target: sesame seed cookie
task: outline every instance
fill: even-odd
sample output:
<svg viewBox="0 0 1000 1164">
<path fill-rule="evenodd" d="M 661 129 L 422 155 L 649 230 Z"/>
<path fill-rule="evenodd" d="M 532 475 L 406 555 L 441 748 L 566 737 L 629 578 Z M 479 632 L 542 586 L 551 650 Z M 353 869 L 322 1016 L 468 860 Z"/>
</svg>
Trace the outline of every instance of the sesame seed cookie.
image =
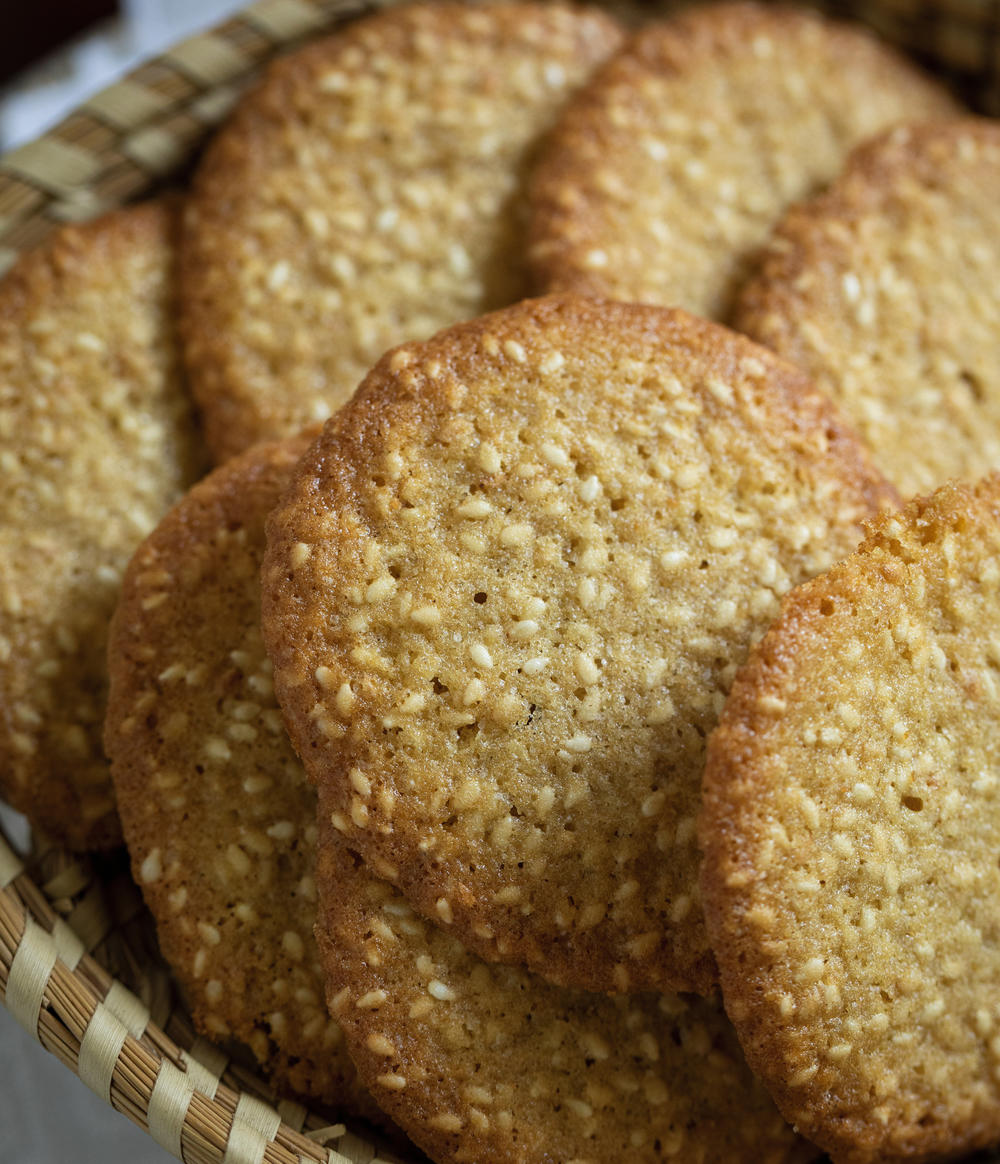
<svg viewBox="0 0 1000 1164">
<path fill-rule="evenodd" d="M 752 1067 L 770 1087 L 782 1111 L 800 1130 L 845 1164 L 946 1158 L 1000 1140 L 1000 934 L 998 928 L 1000 825 L 1000 475 L 972 487 L 953 484 L 873 523 L 861 548 L 828 573 L 788 594 L 779 618 L 739 674 L 709 749 L 700 833 L 705 853 L 703 887 L 710 934 L 720 965 L 725 1000 Z"/>
<path fill-rule="evenodd" d="M 785 589 L 832 564 L 860 540 L 860 522 L 893 496 L 827 403 L 798 370 L 723 328 L 662 308 L 557 297 L 518 305 L 387 353 L 302 463 L 294 484 L 271 520 L 263 574 L 265 635 L 290 733 L 312 779 L 331 789 L 336 826 L 379 875 L 395 883 L 422 913 L 448 926 L 481 957 L 524 964 L 561 984 L 608 990 L 659 988 L 710 991 L 716 975 L 698 899 L 695 827 L 705 740 L 752 638 L 765 630 Z"/>
<path fill-rule="evenodd" d="M 571 102 L 552 135 L 530 184 L 530 257 L 539 291 L 569 291 L 679 306 L 711 318 L 727 319 L 735 290 L 752 268 L 755 253 L 790 202 L 808 195 L 837 174 L 848 151 L 862 139 L 901 120 L 957 114 L 958 106 L 939 85 L 862 29 L 832 22 L 809 10 L 748 3 L 725 3 L 695 8 L 640 30 Z"/>
<path fill-rule="evenodd" d="M 522 297 L 523 172 L 539 135 L 548 128 L 570 92 L 622 39 L 608 14 L 547 4 L 476 6 L 441 3 L 392 8 L 351 24 L 343 31 L 275 64 L 212 145 L 195 177 L 183 255 L 185 352 L 212 448 L 220 460 L 261 439 L 273 439 L 330 414 L 350 395 L 376 358 L 391 346 Z"/>
<path fill-rule="evenodd" d="M 1000 125 L 983 119 L 965 119 L 896 129 L 857 150 L 826 194 L 789 212 L 766 251 L 758 276 L 742 291 L 735 316 L 738 328 L 797 362 L 837 401 L 873 450 L 881 467 L 905 495 L 929 491 L 952 477 L 975 478 L 1000 464 L 1000 375 L 996 360 L 996 338 L 1000 328 L 1000 297 L 996 277 L 1000 254 Z"/>
<path fill-rule="evenodd" d="M 23 256 L 0 283 L 0 683 L 0 790 L 13 806 L 75 848 L 106 847 L 121 841 L 111 782 L 100 741 L 106 688 L 105 640 L 123 569 L 135 548 L 171 504 L 202 471 L 204 455 L 180 364 L 174 327 L 176 203 L 151 203 L 113 213 L 88 225 L 59 228 L 40 248 Z"/>
<path fill-rule="evenodd" d="M 276 445 L 261 445 L 210 475 L 179 502 L 137 552 L 126 573 L 109 647 L 111 686 L 105 739 L 136 879 L 157 922 L 160 945 L 183 988 L 198 1028 L 213 1039 L 236 1037 L 248 1045 L 277 1085 L 365 1116 L 375 1107 L 357 1080 L 337 1025 L 327 1014 L 312 927 L 315 921 L 315 795 L 284 731 L 259 628 L 259 566 L 264 547 L 264 521 L 310 441 L 307 435 Z"/>
<path fill-rule="evenodd" d="M 719 1164 L 750 1160 L 778 1164 L 813 1159 L 817 1152 L 794 1135 L 745 1065 L 737 1040 L 718 1001 L 672 995 L 608 996 L 558 988 L 524 970 L 487 964 L 466 950 L 455 937 L 417 917 L 395 889 L 372 876 L 334 834 L 322 840 L 317 870 L 321 923 L 318 934 L 331 1013 L 340 1020 L 360 1074 L 387 1112 L 439 1163 L 522 1164 L 526 1161 L 624 1161 L 639 1164 L 673 1158 Z"/>
</svg>

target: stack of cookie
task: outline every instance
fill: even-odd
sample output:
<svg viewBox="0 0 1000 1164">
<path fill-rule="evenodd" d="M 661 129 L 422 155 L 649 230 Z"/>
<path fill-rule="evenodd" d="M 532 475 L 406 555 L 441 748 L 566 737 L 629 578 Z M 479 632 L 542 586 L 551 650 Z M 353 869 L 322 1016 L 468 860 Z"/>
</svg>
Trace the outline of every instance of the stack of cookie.
<svg viewBox="0 0 1000 1164">
<path fill-rule="evenodd" d="M 553 5 L 420 3 L 371 15 L 274 66 L 204 154 L 179 225 L 175 205 L 136 209 L 58 237 L 0 287 L 0 348 L 8 370 L 0 454 L 15 476 L 0 631 L 7 795 L 77 846 L 115 843 L 110 777 L 134 869 L 199 1029 L 247 1044 L 280 1088 L 375 1122 L 391 1118 L 437 1161 L 808 1160 L 826 1149 L 839 1163 L 935 1157 L 1000 1140 L 998 867 L 1000 746 L 1000 479 L 950 486 L 899 511 L 901 497 L 1000 465 L 1000 388 L 988 338 L 999 321 L 1000 133 L 865 33 L 802 11 L 723 3 L 625 32 L 608 14 Z M 182 496 L 200 467 L 189 383 L 217 469 Z"/>
</svg>

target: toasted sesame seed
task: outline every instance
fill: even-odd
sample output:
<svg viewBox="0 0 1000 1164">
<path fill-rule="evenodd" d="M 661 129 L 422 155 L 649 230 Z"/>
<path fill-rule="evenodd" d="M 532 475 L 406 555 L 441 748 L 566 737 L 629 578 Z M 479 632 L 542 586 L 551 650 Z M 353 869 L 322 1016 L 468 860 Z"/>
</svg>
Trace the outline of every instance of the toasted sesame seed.
<svg viewBox="0 0 1000 1164">
<path fill-rule="evenodd" d="M 454 1001 L 457 997 L 454 991 L 438 979 L 432 979 L 427 985 L 427 991 L 431 996 L 440 1001 Z"/>
<path fill-rule="evenodd" d="M 488 442 L 485 442 L 480 445 L 478 452 L 478 462 L 481 469 L 485 472 L 491 474 L 495 474 L 500 472 L 502 464 L 500 455 L 496 447 Z"/>
<path fill-rule="evenodd" d="M 437 900 L 435 904 L 435 911 L 440 919 L 447 924 L 452 924 L 453 920 L 453 915 L 451 906 L 449 902 L 446 898 L 442 897 Z"/>
<path fill-rule="evenodd" d="M 341 716 L 345 717 L 349 715 L 354 707 L 356 702 L 356 698 L 352 689 L 348 682 L 344 682 L 338 687 L 334 702 L 336 710 Z"/>
<path fill-rule="evenodd" d="M 439 1130 L 452 1134 L 459 1132 L 464 1125 L 462 1119 L 456 1115 L 451 1113 L 442 1113 L 429 1119 L 429 1125 Z"/>
<path fill-rule="evenodd" d="M 455 513 L 459 517 L 471 520 L 480 520 L 486 518 L 493 512 L 493 508 L 489 501 L 480 496 L 474 496 L 464 502 L 456 508 Z"/>
<path fill-rule="evenodd" d="M 154 848 L 148 854 L 141 863 L 140 870 L 140 876 L 142 881 L 147 884 L 157 881 L 162 875 L 163 870 L 162 868 L 161 853 L 159 848 Z"/>
<path fill-rule="evenodd" d="M 409 616 L 411 620 L 421 626 L 431 627 L 439 625 L 441 621 L 441 614 L 439 608 L 433 605 L 428 604 L 412 609 Z"/>
<path fill-rule="evenodd" d="M 558 446 L 550 442 L 544 442 L 541 447 L 541 454 L 544 460 L 550 465 L 557 468 L 561 468 L 568 467 L 571 463 L 570 458 L 564 450 Z"/>
</svg>

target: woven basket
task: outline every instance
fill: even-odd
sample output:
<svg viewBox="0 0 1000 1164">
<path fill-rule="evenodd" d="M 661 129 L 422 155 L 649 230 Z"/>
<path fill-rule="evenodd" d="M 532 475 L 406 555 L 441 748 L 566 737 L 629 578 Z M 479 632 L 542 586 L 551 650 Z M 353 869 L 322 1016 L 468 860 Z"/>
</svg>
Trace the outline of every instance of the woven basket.
<svg viewBox="0 0 1000 1164">
<path fill-rule="evenodd" d="M 125 856 L 82 858 L 60 850 L 37 836 L 31 857 L 19 856 L 0 832 L 0 998 L 17 1020 L 103 1099 L 147 1131 L 159 1144 L 188 1164 L 296 1164 L 300 1161 L 400 1161 L 368 1131 L 348 1130 L 335 1117 L 278 1099 L 232 1049 L 223 1050 L 196 1036 L 156 947 L 155 930 L 129 875 Z M 211 32 L 191 38 L 89 100 L 48 134 L 0 158 L 0 273 L 23 249 L 36 245 L 57 224 L 89 218 L 182 178 L 201 142 L 267 60 L 295 45 L 390 0 L 262 0 Z M 1000 114 L 1000 0 L 826 0 L 827 11 L 859 18 L 951 80 L 978 111 Z M 629 11 L 660 6 L 638 2 Z"/>
</svg>

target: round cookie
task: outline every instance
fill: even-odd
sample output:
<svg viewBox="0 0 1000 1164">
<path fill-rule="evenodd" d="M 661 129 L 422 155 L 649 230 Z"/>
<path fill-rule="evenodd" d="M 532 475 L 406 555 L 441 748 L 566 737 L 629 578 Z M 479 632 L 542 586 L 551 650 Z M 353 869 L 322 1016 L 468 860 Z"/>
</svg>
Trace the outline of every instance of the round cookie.
<svg viewBox="0 0 1000 1164">
<path fill-rule="evenodd" d="M 392 8 L 351 24 L 335 35 L 275 64 L 210 147 L 195 177 L 183 253 L 185 355 L 205 417 L 209 442 L 219 460 L 260 439 L 273 439 L 330 414 L 350 395 L 376 358 L 391 346 L 523 297 L 523 172 L 541 134 L 548 129 L 572 88 L 621 41 L 619 29 L 607 13 L 543 4 L 467 5 L 441 2 Z"/>
<path fill-rule="evenodd" d="M 1000 475 L 972 487 L 953 485 L 875 522 L 858 552 L 785 598 L 780 616 L 739 674 L 709 748 L 700 836 L 705 852 L 703 887 L 710 934 L 720 965 L 725 1001 L 753 1069 L 767 1083 L 787 1118 L 844 1164 L 950 1158 L 1000 1139 L 1000 955 L 996 903 L 1000 899 L 998 777 L 1000 769 Z"/>
<path fill-rule="evenodd" d="M 530 183 L 530 258 L 539 291 L 568 291 L 679 306 L 711 318 L 728 319 L 734 293 L 752 268 L 756 252 L 789 204 L 810 194 L 837 174 L 848 151 L 861 140 L 892 124 L 913 118 L 957 115 L 958 107 L 942 88 L 863 29 L 835 23 L 807 10 L 745 2 L 701 6 L 641 29 L 571 102 L 552 135 Z"/>
<path fill-rule="evenodd" d="M 374 878 L 333 834 L 322 842 L 317 870 L 321 923 L 318 933 L 331 1013 L 340 1020 L 360 1074 L 392 1118 L 439 1164 L 520 1164 L 527 1160 L 652 1162 L 673 1158 L 719 1164 L 752 1159 L 775 1164 L 813 1159 L 817 1151 L 796 1137 L 745 1065 L 736 1039 L 718 1001 L 671 995 L 606 996 L 558 988 L 523 970 L 487 964 L 465 950 L 453 936 L 418 918 L 392 887 Z"/>
<path fill-rule="evenodd" d="M 198 1028 L 213 1039 L 235 1037 L 247 1043 L 276 1085 L 364 1116 L 376 1110 L 357 1079 L 337 1025 L 327 1015 L 312 928 L 315 921 L 315 796 L 285 734 L 260 633 L 259 566 L 264 547 L 264 519 L 287 485 L 296 460 L 310 444 L 310 433 L 281 444 L 261 445 L 209 476 L 176 505 L 140 548 L 127 570 L 108 648 L 111 682 L 106 737 L 121 817 L 137 882 L 157 923 L 160 945 L 182 986 Z"/>
<path fill-rule="evenodd" d="M 791 210 L 774 234 L 758 274 L 741 293 L 735 326 L 797 362 L 837 401 L 873 450 L 881 467 L 905 495 L 929 491 L 952 477 L 975 478 L 1000 464 L 1000 378 L 995 359 L 1000 310 L 996 273 L 1000 258 L 1000 126 L 982 118 L 894 129 L 856 151 L 827 194 Z"/>
<path fill-rule="evenodd" d="M 290 734 L 312 778 L 330 790 L 338 828 L 378 875 L 395 882 L 421 913 L 447 925 L 483 958 L 524 963 L 558 983 L 607 990 L 657 988 L 710 990 L 716 975 L 698 900 L 695 826 L 706 735 L 753 637 L 764 631 L 785 589 L 832 564 L 860 540 L 860 522 L 892 496 L 860 447 L 798 370 L 722 328 L 667 309 L 557 298 L 520 304 L 387 354 L 302 463 L 293 486 L 271 519 L 263 573 L 265 636 Z"/>
<path fill-rule="evenodd" d="M 60 228 L 38 249 L 23 256 L 0 283 L 0 657 L 0 792 L 34 822 L 75 848 L 106 847 L 121 841 L 111 782 L 100 741 L 106 688 L 105 638 L 123 569 L 136 546 L 202 469 L 204 456 L 180 364 L 174 326 L 176 203 L 149 203 L 113 213 L 89 225 Z"/>
</svg>

